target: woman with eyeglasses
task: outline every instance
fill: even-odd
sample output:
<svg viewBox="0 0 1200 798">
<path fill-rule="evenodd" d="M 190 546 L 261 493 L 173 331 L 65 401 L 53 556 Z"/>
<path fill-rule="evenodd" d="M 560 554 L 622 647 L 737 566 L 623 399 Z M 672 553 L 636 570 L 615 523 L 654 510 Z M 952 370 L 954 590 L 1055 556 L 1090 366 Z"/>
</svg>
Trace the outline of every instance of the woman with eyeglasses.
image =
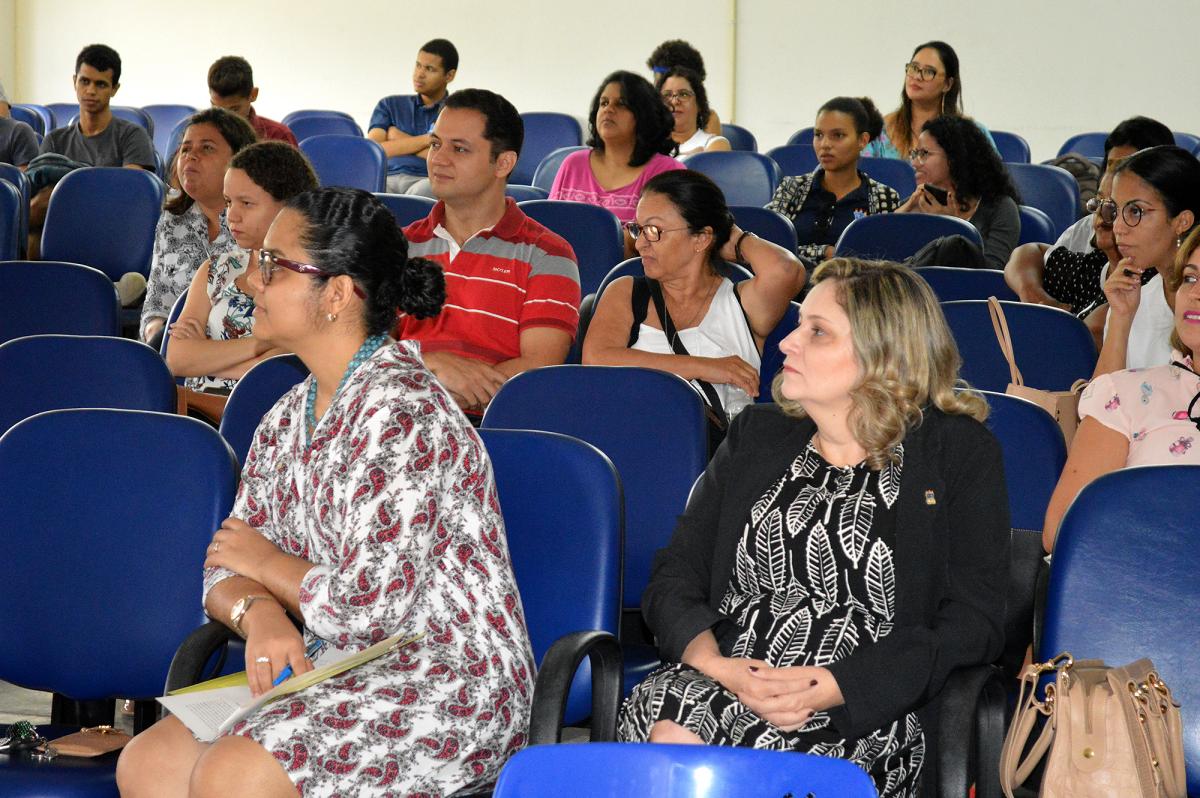
<svg viewBox="0 0 1200 798">
<path fill-rule="evenodd" d="M 871 141 L 864 152 L 867 156 L 903 159 L 917 144 L 917 139 L 926 122 L 940 116 L 963 116 L 962 89 L 958 55 L 950 45 L 941 41 L 931 41 L 917 46 L 905 68 L 905 81 L 899 108 L 885 117 L 884 130 L 878 139 Z M 995 147 L 986 128 L 977 124 L 990 144 Z"/>
<path fill-rule="evenodd" d="M 706 175 L 687 170 L 664 173 L 647 182 L 637 206 L 636 220 L 626 225 L 642 259 L 645 278 L 621 277 L 609 285 L 599 299 L 583 345 L 583 364 L 640 366 L 670 372 L 691 381 L 703 392 L 719 428 L 759 395 L 762 345 L 803 285 L 806 271 L 795 255 L 737 227 L 719 188 Z M 725 260 L 748 264 L 755 276 L 736 284 L 725 276 Z"/>
<path fill-rule="evenodd" d="M 228 226 L 239 248 L 202 264 L 191 281 L 187 299 L 177 321 L 167 330 L 171 338 L 167 353 L 167 365 L 175 376 L 185 376 L 188 401 L 210 417 L 219 418 L 228 394 L 247 370 L 263 359 L 283 352 L 253 335 L 254 292 L 249 277 L 258 267 L 258 251 L 271 224 L 289 197 L 317 187 L 319 182 L 308 160 L 295 148 L 281 142 L 260 142 L 235 154 L 223 179 Z"/>
<path fill-rule="evenodd" d="M 894 189 L 874 180 L 858 169 L 859 156 L 867 143 L 880 135 L 883 120 L 870 98 L 836 97 L 825 103 L 818 111 L 813 130 L 813 147 L 820 165 L 810 174 L 784 177 L 766 207 L 792 219 L 797 235 L 799 255 L 817 263 L 833 257 L 834 245 L 850 222 L 862 216 L 893 212 L 900 204 L 900 197 Z"/>
<path fill-rule="evenodd" d="M 1172 310 L 1173 296 L 1167 273 L 1185 236 L 1200 220 L 1200 163 L 1189 152 L 1172 145 L 1148 148 L 1133 155 L 1114 171 L 1112 198 L 1101 207 L 1101 213 L 1111 219 L 1121 260 L 1101 275 L 1108 306 L 1103 343 L 1095 372 L 1096 376 L 1123 369 L 1161 366 L 1171 361 L 1169 337 L 1176 318 Z"/>
<path fill-rule="evenodd" d="M 289 198 L 266 234 L 262 259 L 250 278 L 256 298 L 256 333 L 277 347 L 295 352 L 312 373 L 266 413 L 252 441 L 232 515 L 213 536 L 204 565 L 204 609 L 243 638 L 250 692 L 260 696 L 289 666 L 296 675 L 312 670 L 307 647 L 323 640 L 326 652 L 350 654 L 398 634 L 419 639 L 256 711 L 211 744 L 199 742 L 177 718 L 166 718 L 130 742 L 117 765 L 118 784 L 125 798 L 200 795 L 296 796 L 447 794 L 492 781 L 508 756 L 525 743 L 535 671 L 489 461 L 480 439 L 449 394 L 422 362 L 418 345 L 389 338 L 398 310 L 424 317 L 439 313 L 446 293 L 442 270 L 428 260 L 408 258 L 407 242 L 387 207 L 366 191 L 324 187 Z"/>
<path fill-rule="evenodd" d="M 732 147 L 724 136 L 708 132 L 705 128 L 711 112 L 708 103 L 706 90 L 698 73 L 686 67 L 676 66 L 664 72 L 659 88 L 661 97 L 674 118 L 674 126 L 671 136 L 678 146 L 681 156 L 703 151 L 728 151 Z"/>
<path fill-rule="evenodd" d="M 939 116 L 925 123 L 910 156 L 918 184 L 917 190 L 897 209 L 897 213 L 927 213 L 951 216 L 967 221 L 978 230 L 983 243 L 982 258 L 988 268 L 1002 271 L 1018 241 L 1020 229 L 1019 196 L 999 156 L 975 123 L 967 118 L 956 116 Z"/>
<path fill-rule="evenodd" d="M 1060 520 L 1074 499 L 1088 483 L 1109 472 L 1129 466 L 1200 463 L 1200 378 L 1194 358 L 1200 347 L 1200 228 L 1194 228 L 1180 247 L 1166 281 L 1173 304 L 1169 362 L 1147 368 L 1118 370 L 1095 377 L 1083 392 L 1079 405 L 1080 421 L 1065 468 L 1049 504 L 1044 525 L 1043 542 L 1046 551 L 1052 551 Z"/>
</svg>

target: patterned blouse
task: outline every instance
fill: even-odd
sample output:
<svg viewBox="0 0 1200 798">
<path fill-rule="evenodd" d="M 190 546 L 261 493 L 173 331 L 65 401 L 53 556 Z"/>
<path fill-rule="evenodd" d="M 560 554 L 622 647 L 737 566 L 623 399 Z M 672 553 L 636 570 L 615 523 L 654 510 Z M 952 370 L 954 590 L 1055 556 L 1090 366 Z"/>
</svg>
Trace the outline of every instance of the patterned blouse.
<svg viewBox="0 0 1200 798">
<path fill-rule="evenodd" d="M 783 178 L 774 195 L 766 207 L 792 219 L 799 214 L 812 189 L 816 174 L 822 171 L 819 167 L 813 173 Z M 868 187 L 868 204 L 866 210 L 866 216 L 893 212 L 901 205 L 901 198 L 896 190 L 871 178 L 860 170 L 859 175 Z M 812 244 L 801 242 L 797 249 L 797 254 L 818 263 L 825 259 L 826 244 Z"/>
<path fill-rule="evenodd" d="M 166 319 L 179 296 L 188 288 L 198 268 L 206 261 L 215 261 L 219 255 L 236 250 L 237 246 L 228 229 L 224 212 L 220 217 L 220 228 L 216 239 L 209 241 L 207 219 L 196 203 L 180 216 L 163 210 L 156 227 L 152 262 L 138 336 L 144 340 L 147 322 L 155 318 Z"/>
<path fill-rule="evenodd" d="M 254 300 L 237 286 L 236 279 L 246 272 L 250 256 L 246 250 L 237 250 L 220 256 L 209 268 L 207 283 L 207 293 L 211 308 L 207 321 L 207 337 L 212 340 L 232 340 L 251 335 L 253 328 Z M 229 393 L 237 383 L 236 379 L 206 376 L 202 377 L 188 377 L 185 381 L 185 387 L 197 391 Z"/>
</svg>

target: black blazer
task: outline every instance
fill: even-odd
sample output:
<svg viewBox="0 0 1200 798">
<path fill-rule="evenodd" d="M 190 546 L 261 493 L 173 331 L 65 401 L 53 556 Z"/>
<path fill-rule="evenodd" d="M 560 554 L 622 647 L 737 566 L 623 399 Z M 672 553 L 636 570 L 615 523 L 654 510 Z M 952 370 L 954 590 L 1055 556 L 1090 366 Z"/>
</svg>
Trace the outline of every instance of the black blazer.
<svg viewBox="0 0 1200 798">
<path fill-rule="evenodd" d="M 970 417 L 926 410 L 923 422 L 906 435 L 896 520 L 896 627 L 880 641 L 860 645 L 849 657 L 827 666 L 837 680 L 846 704 L 829 712 L 834 726 L 845 738 L 857 738 L 919 709 L 927 741 L 936 724 L 931 707 L 952 669 L 994 661 L 1002 652 L 1005 597 L 1008 576 L 1010 525 L 1000 446 L 989 431 Z M 716 611 L 730 582 L 737 547 L 752 506 L 806 445 L 816 429 L 811 419 L 794 420 L 774 405 L 754 405 L 743 410 L 732 423 L 727 436 L 695 488 L 668 547 L 658 552 L 641 606 L 665 661 L 680 661 L 687 645 L 700 633 L 730 620 Z"/>
</svg>

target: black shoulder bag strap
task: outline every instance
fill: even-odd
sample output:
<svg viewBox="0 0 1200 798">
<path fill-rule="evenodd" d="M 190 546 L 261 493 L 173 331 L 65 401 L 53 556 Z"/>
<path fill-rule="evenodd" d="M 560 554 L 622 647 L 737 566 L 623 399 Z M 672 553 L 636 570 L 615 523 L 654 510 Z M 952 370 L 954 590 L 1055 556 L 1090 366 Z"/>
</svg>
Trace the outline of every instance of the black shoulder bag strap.
<svg viewBox="0 0 1200 798">
<path fill-rule="evenodd" d="M 680 340 L 673 322 L 667 312 L 661 288 L 657 281 L 646 278 L 647 286 L 667 338 L 674 352 L 679 355 L 690 356 L 689 352 Z M 712 412 L 712 420 L 722 431 L 728 427 L 728 418 L 719 397 L 712 384 L 702 380 L 693 380 L 700 388 L 705 398 L 707 407 Z"/>
<path fill-rule="evenodd" d="M 632 348 L 639 338 L 641 325 L 645 320 L 648 314 L 648 308 L 650 300 L 650 291 L 647 283 L 648 279 L 643 276 L 633 277 L 631 301 L 631 307 L 633 318 L 627 343 L 627 348 Z"/>
</svg>

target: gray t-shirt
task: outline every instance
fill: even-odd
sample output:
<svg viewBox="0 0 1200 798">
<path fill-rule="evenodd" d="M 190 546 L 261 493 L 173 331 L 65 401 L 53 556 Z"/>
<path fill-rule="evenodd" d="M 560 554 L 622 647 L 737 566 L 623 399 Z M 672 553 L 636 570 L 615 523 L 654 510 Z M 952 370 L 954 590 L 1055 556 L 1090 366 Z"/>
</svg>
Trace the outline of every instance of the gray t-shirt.
<svg viewBox="0 0 1200 798">
<path fill-rule="evenodd" d="M 147 132 L 137 124 L 114 116 L 107 128 L 93 136 L 84 136 L 78 123 L 51 131 L 42 142 L 40 153 L 57 153 L 78 162 L 100 167 L 135 165 L 154 170 L 155 160 L 153 146 Z"/>
<path fill-rule="evenodd" d="M 0 117 L 0 162 L 21 166 L 25 165 L 38 154 L 38 144 L 35 132 L 28 124 L 5 117 Z"/>
</svg>

